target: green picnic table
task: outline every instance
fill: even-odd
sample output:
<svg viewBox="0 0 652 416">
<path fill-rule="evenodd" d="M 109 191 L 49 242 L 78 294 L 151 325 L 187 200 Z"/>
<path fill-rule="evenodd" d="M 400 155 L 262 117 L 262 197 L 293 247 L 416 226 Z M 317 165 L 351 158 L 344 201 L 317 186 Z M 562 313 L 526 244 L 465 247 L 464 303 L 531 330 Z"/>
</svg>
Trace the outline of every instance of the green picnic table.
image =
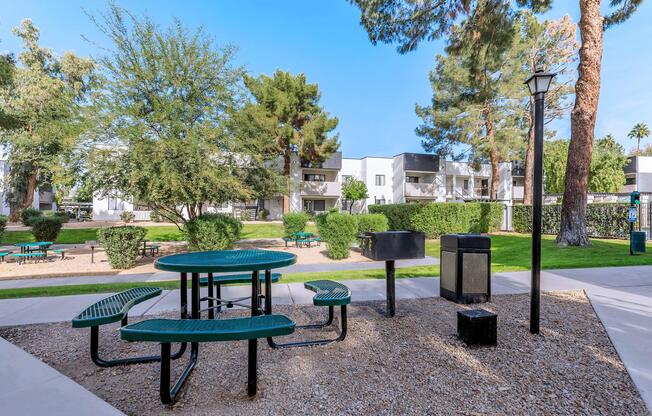
<svg viewBox="0 0 652 416">
<path fill-rule="evenodd" d="M 54 243 L 52 242 L 24 242 L 20 243 L 17 243 L 13 246 L 19 247 L 22 254 L 29 253 L 35 251 L 43 251 L 47 256 L 47 251 L 48 247 Z"/>
</svg>

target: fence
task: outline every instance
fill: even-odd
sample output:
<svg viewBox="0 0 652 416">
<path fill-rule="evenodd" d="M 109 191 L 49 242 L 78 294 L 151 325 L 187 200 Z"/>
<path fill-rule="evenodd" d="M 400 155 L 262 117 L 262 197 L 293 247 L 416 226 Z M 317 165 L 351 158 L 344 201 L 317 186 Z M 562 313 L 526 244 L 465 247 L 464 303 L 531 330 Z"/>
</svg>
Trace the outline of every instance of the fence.
<svg viewBox="0 0 652 416">
<path fill-rule="evenodd" d="M 638 212 L 638 221 L 636 225 L 636 229 L 646 232 L 647 239 L 652 239 L 652 193 L 642 192 Z M 589 193 L 587 196 L 587 203 L 630 203 L 630 193 Z M 504 208 L 501 230 L 506 231 L 513 231 L 512 219 L 513 217 L 513 205 L 505 203 Z M 561 203 L 562 194 L 553 194 L 549 195 L 544 195 L 544 204 L 554 204 Z M 501 202 L 509 202 L 507 201 L 499 201 Z"/>
</svg>

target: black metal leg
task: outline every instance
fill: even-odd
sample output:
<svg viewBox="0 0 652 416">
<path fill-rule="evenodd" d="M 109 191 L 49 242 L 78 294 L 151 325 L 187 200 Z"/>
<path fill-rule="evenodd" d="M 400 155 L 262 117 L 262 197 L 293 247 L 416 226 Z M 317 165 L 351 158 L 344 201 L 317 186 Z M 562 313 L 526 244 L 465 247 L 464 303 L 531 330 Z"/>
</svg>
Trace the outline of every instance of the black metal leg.
<svg viewBox="0 0 652 416">
<path fill-rule="evenodd" d="M 99 326 L 91 326 L 90 353 L 92 361 L 99 367 L 109 367 L 145 363 L 156 362 L 161 360 L 161 356 L 145 356 L 111 360 L 106 360 L 99 357 Z M 171 356 L 172 360 L 181 357 L 184 353 L 187 345 L 183 342 L 178 352 Z M 122 321 L 126 323 L 126 318 Z"/>
<path fill-rule="evenodd" d="M 178 394 L 185 382 L 197 363 L 198 354 L 198 350 L 193 348 L 189 362 L 177 381 L 174 386 L 170 389 L 171 369 L 171 343 L 161 343 L 161 364 L 160 387 L 160 397 L 163 404 L 172 404 L 176 401 Z"/>
<path fill-rule="evenodd" d="M 329 306 L 329 311 L 328 320 L 322 323 L 311 324 L 298 326 L 294 327 L 297 329 L 317 329 L 332 325 L 334 317 L 334 306 Z"/>
<path fill-rule="evenodd" d="M 248 394 L 250 397 L 256 395 L 257 389 L 257 339 L 250 339 L 248 342 Z"/>
<path fill-rule="evenodd" d="M 346 305 L 341 305 L 341 330 L 339 336 L 333 339 L 326 339 L 303 341 L 280 344 L 274 342 L 272 338 L 267 338 L 269 347 L 277 349 L 308 346 L 323 345 L 344 340 L 347 334 L 348 325 L 347 324 L 347 310 Z M 327 323 L 325 324 L 308 325 L 301 327 L 296 327 L 302 329 L 324 327 Z M 332 322 L 332 313 L 333 309 L 332 305 L 329 309 L 329 322 Z"/>
<path fill-rule="evenodd" d="M 257 270 L 252 272 L 252 282 L 251 286 L 252 290 L 251 303 L 251 313 L 253 317 L 259 315 L 259 271 Z"/>
<path fill-rule="evenodd" d="M 208 318 L 210 319 L 214 319 L 215 317 L 214 304 L 214 289 L 213 285 L 214 281 L 212 273 L 208 273 L 207 281 L 208 285 L 208 308 L 209 306 L 208 314 Z"/>
<path fill-rule="evenodd" d="M 188 315 L 188 310 L 187 287 L 187 273 L 180 273 L 180 311 L 181 319 L 187 319 Z"/>
<path fill-rule="evenodd" d="M 386 287 L 387 295 L 386 293 L 387 301 L 387 313 L 389 317 L 393 317 L 395 314 L 395 260 L 386 260 Z"/>
<path fill-rule="evenodd" d="M 215 286 L 215 294 L 216 298 L 221 299 L 222 299 L 221 290 L 221 286 L 222 285 L 218 284 L 216 285 Z M 216 309 L 218 313 L 221 313 L 222 308 L 221 305 L 216 308 Z M 220 302 L 221 304 L 221 301 Z"/>
<path fill-rule="evenodd" d="M 271 270 L 265 270 L 265 314 L 272 314 L 272 275 Z"/>
<path fill-rule="evenodd" d="M 191 319 L 201 319 L 200 312 L 200 299 L 199 273 L 192 273 L 191 276 Z"/>
</svg>

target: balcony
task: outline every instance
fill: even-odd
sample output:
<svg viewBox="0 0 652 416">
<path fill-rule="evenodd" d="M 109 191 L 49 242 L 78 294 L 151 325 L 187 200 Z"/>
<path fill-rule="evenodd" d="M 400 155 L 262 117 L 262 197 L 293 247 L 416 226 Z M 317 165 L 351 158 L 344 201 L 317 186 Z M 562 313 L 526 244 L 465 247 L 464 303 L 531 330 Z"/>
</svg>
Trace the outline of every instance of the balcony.
<svg viewBox="0 0 652 416">
<path fill-rule="evenodd" d="M 337 197 L 341 196 L 341 184 L 338 182 L 312 181 L 304 181 L 301 186 L 301 196 Z"/>
<path fill-rule="evenodd" d="M 431 198 L 433 199 L 439 197 L 440 186 L 436 184 L 430 183 L 405 183 L 404 191 L 405 197 L 420 198 L 426 199 Z"/>
<path fill-rule="evenodd" d="M 437 155 L 427 154 L 404 153 L 398 156 L 402 159 L 401 160 L 404 171 L 425 172 L 439 172 L 439 158 Z"/>
<path fill-rule="evenodd" d="M 513 186 L 512 191 L 512 198 L 515 199 L 523 199 L 524 191 L 524 186 Z"/>
</svg>

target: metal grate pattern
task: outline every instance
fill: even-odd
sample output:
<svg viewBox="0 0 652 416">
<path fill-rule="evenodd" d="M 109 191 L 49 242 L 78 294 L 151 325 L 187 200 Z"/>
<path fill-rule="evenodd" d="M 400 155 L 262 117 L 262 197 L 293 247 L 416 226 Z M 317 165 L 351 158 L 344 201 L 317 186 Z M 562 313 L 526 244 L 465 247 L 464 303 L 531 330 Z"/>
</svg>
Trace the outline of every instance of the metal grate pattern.
<svg viewBox="0 0 652 416">
<path fill-rule="evenodd" d="M 315 281 L 304 282 L 304 287 L 309 290 L 316 292 L 316 294 L 313 298 L 314 304 L 318 306 L 332 306 L 349 304 L 351 300 L 351 293 L 348 287 L 338 282 L 327 280 L 319 280 Z"/>
<path fill-rule="evenodd" d="M 222 251 L 216 251 L 196 252 L 179 254 L 162 257 L 155 262 L 155 267 L 160 270 L 193 273 L 225 272 L 242 271 L 265 270 L 287 266 L 296 263 L 296 255 L 285 252 L 266 250 L 224 250 Z"/>
<path fill-rule="evenodd" d="M 162 289 L 155 287 L 138 287 L 121 292 L 103 299 L 90 306 L 78 314 L 72 321 L 74 327 L 78 328 L 101 325 L 121 320 L 132 306 L 159 295 L 162 293 Z"/>
</svg>

